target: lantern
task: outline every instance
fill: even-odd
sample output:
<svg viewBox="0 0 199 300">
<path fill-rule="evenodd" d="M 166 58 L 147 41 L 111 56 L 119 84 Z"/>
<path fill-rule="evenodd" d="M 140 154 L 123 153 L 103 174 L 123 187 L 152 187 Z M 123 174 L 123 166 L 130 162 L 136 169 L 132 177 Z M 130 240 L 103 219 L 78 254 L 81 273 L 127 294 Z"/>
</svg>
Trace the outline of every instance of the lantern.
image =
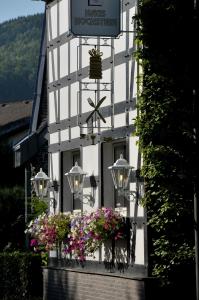
<svg viewBox="0 0 199 300">
<path fill-rule="evenodd" d="M 124 159 L 122 154 L 121 154 L 119 159 L 115 162 L 113 166 L 108 167 L 109 170 L 111 170 L 111 173 L 115 188 L 115 189 L 119 190 L 123 190 L 123 191 L 127 189 L 130 177 L 130 173 L 133 167 L 131 167 L 125 159 Z"/>
<path fill-rule="evenodd" d="M 34 189 L 36 194 L 39 198 L 43 198 L 47 196 L 48 187 L 50 179 L 42 170 L 42 168 L 40 168 L 40 170 L 36 175 L 35 177 L 31 178 L 31 181 L 33 184 Z"/>
<path fill-rule="evenodd" d="M 79 167 L 77 162 L 76 161 L 75 166 L 73 166 L 69 172 L 65 174 L 67 176 L 71 192 L 74 194 L 79 194 L 81 193 L 83 189 L 83 185 L 85 177 L 87 173 L 86 173 L 82 170 L 80 166 Z"/>
</svg>

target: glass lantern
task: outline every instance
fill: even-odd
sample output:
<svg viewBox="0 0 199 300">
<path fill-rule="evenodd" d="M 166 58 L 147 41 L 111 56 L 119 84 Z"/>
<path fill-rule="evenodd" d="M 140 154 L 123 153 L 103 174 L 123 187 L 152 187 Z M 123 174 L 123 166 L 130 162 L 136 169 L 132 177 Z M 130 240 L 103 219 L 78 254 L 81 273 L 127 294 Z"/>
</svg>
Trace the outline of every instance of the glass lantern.
<svg viewBox="0 0 199 300">
<path fill-rule="evenodd" d="M 78 164 L 76 161 L 75 166 L 73 166 L 69 172 L 65 174 L 67 176 L 71 192 L 74 194 L 79 194 L 81 193 L 83 189 L 83 185 L 85 177 L 87 173 L 84 172 Z"/>
<path fill-rule="evenodd" d="M 40 168 L 40 170 L 32 179 L 31 177 L 31 181 L 33 184 L 34 189 L 36 194 L 39 198 L 43 198 L 47 196 L 48 188 L 50 179 L 42 170 L 42 168 Z"/>
<path fill-rule="evenodd" d="M 132 167 L 128 164 L 127 160 L 124 159 L 122 154 L 121 154 L 119 159 L 115 162 L 113 166 L 108 167 L 108 168 L 111 172 L 112 177 L 114 184 L 116 190 L 126 190 L 128 187 L 129 180 L 130 178 L 130 174 L 133 167 Z"/>
</svg>

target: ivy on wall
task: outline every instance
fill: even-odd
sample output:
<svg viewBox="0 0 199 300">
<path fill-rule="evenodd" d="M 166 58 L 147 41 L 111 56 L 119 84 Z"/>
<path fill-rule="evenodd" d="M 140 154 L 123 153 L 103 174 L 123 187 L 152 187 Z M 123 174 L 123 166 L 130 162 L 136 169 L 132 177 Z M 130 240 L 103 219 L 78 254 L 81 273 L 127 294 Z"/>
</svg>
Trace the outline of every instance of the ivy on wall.
<svg viewBox="0 0 199 300">
<path fill-rule="evenodd" d="M 136 57 L 141 61 L 142 73 L 142 86 L 138 102 L 137 133 L 140 140 L 140 147 L 143 157 L 143 163 L 142 174 L 145 179 L 145 194 L 143 202 L 147 209 L 149 228 L 149 256 L 150 275 L 163 278 L 165 284 L 174 282 L 177 277 L 183 274 L 182 270 L 192 270 L 188 276 L 194 276 L 194 215 L 193 211 L 194 181 L 196 171 L 196 151 L 193 136 L 194 120 L 193 75 L 193 54 L 191 44 L 193 28 L 193 2 L 176 0 L 141 0 L 136 20 L 138 25 L 137 39 L 139 47 Z"/>
</svg>

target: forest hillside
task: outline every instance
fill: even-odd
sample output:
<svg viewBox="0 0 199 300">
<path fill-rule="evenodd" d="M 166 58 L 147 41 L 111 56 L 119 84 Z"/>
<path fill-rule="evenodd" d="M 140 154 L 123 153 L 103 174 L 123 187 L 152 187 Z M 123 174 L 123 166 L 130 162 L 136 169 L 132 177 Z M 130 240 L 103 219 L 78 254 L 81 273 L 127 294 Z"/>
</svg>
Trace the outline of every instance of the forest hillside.
<svg viewBox="0 0 199 300">
<path fill-rule="evenodd" d="M 29 16 L 17 18 L 0 24 L 0 103 L 10 102 L 24 100 L 33 98 L 38 64 L 43 22 L 43 13 Z"/>
</svg>

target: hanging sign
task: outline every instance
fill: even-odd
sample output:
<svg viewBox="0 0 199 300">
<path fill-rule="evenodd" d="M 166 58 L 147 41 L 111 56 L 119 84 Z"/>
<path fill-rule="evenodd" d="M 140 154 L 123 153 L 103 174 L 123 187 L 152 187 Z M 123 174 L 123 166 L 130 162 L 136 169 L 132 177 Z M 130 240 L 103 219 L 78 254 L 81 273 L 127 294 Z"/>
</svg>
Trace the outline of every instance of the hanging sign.
<svg viewBox="0 0 199 300">
<path fill-rule="evenodd" d="M 71 0 L 71 31 L 74 35 L 79 36 L 96 36 L 115 37 L 119 35 L 120 31 L 120 0 Z"/>
</svg>

